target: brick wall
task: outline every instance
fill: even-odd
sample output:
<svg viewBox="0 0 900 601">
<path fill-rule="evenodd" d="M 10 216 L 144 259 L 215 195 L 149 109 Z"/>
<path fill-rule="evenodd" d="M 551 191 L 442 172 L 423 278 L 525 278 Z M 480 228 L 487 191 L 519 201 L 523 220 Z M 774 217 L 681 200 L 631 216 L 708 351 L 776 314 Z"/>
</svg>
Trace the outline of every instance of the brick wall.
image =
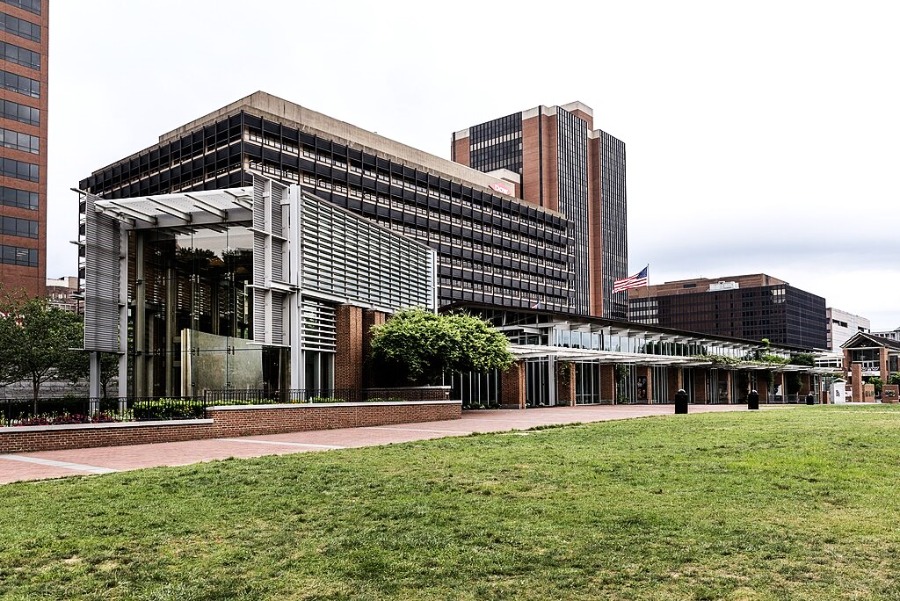
<svg viewBox="0 0 900 601">
<path fill-rule="evenodd" d="M 236 406 L 207 408 L 207 419 L 179 421 L 20 427 L 0 428 L 0 453 L 12 453 L 168 442 L 291 432 L 460 419 L 462 410 L 460 401 L 434 401 L 428 402 L 365 403 Z"/>
<path fill-rule="evenodd" d="M 339 390 L 347 389 L 356 390 L 362 388 L 363 338 L 363 317 L 361 308 L 348 305 L 339 305 L 336 310 L 336 338 L 338 342 L 334 360 L 334 387 Z"/>
<path fill-rule="evenodd" d="M 505 371 L 501 375 L 501 406 L 525 409 L 526 404 L 525 393 L 525 366 L 524 361 L 516 361 Z"/>
</svg>

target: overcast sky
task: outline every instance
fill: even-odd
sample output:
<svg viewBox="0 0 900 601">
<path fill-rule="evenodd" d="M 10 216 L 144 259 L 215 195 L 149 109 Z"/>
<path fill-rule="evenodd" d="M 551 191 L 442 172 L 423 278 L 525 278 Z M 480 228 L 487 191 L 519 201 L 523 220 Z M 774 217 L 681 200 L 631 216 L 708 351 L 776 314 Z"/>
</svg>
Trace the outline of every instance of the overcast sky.
<svg viewBox="0 0 900 601">
<path fill-rule="evenodd" d="M 900 101 L 898 9 L 890 2 L 697 2 L 693 1 L 524 3 L 487 0 L 447 2 L 252 0 L 53 0 L 51 10 L 48 278 L 76 274 L 77 201 L 70 189 L 93 171 L 155 143 L 159 135 L 260 89 L 444 158 L 450 158 L 450 132 L 528 108 L 580 101 L 594 109 L 594 125 L 626 142 L 630 273 L 649 264 L 651 285 L 676 279 L 766 273 L 825 298 L 828 305 L 869 318 L 877 331 L 900 327 Z"/>
</svg>

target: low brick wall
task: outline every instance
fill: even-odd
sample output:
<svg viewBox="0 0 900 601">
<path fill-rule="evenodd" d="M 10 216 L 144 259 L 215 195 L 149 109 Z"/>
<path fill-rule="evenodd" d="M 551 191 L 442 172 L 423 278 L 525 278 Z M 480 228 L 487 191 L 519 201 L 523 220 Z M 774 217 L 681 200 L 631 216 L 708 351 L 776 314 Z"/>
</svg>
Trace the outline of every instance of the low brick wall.
<svg viewBox="0 0 900 601">
<path fill-rule="evenodd" d="M 358 427 L 459 419 L 462 414 L 461 401 L 425 401 L 411 402 L 258 405 L 211 407 L 206 410 L 207 419 L 196 420 L 11 427 L 0 428 L 0 453 L 14 453 L 168 442 L 316 430 Z"/>
<path fill-rule="evenodd" d="M 97 424 L 82 424 L 51 426 L 38 426 L 8 427 L 0 428 L 0 453 L 11 453 L 58 450 L 93 447 L 114 446 L 205 439 L 216 437 L 212 418 L 197 420 L 107 423 Z"/>
</svg>

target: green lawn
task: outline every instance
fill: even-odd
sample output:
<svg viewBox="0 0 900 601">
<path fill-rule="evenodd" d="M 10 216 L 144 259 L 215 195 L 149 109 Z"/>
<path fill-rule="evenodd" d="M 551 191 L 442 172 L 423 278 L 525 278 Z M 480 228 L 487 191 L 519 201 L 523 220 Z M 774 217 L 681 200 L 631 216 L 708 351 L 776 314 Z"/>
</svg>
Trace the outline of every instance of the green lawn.
<svg viewBox="0 0 900 601">
<path fill-rule="evenodd" d="M 431 441 L 385 447 L 217 462 L 193 466 L 0 486 L 0 599 L 136 599 L 159 600 L 263 599 L 593 599 L 900 599 L 900 466 L 900 409 L 893 407 L 797 407 L 768 411 L 660 417 Z"/>
</svg>

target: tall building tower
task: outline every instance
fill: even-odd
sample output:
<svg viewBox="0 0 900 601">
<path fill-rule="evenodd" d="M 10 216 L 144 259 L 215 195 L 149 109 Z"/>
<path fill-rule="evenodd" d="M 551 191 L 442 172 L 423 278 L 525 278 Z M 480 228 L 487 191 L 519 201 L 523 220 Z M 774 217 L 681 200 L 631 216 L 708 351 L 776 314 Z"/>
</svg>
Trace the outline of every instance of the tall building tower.
<svg viewBox="0 0 900 601">
<path fill-rule="evenodd" d="M 562 213 L 572 224 L 572 269 L 575 274 L 575 288 L 571 291 L 572 303 L 583 314 L 625 319 L 628 306 L 624 297 L 616 302 L 612 294 L 613 281 L 627 276 L 627 215 L 625 173 L 625 144 L 610 135 L 593 127 L 592 109 L 578 101 L 562 106 L 542 106 L 470 127 L 452 134 L 452 160 L 499 177 L 510 171 L 517 175 L 510 181 L 518 181 L 517 194 L 524 201 Z"/>
<path fill-rule="evenodd" d="M 48 19 L 48 0 L 0 0 L 0 281 L 6 290 L 22 288 L 31 296 L 45 296 L 47 191 Z"/>
</svg>

